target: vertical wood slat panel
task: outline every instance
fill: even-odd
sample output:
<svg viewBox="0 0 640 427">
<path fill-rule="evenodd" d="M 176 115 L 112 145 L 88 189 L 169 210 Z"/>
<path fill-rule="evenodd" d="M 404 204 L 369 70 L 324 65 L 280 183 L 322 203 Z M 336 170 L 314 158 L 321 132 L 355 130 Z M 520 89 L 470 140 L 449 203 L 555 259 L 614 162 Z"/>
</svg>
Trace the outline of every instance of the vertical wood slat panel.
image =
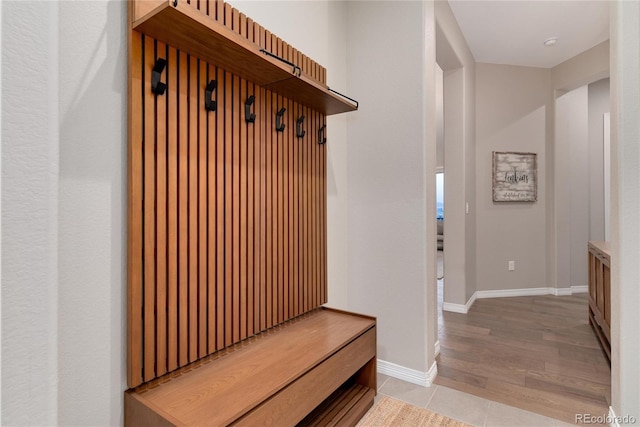
<svg viewBox="0 0 640 427">
<path fill-rule="evenodd" d="M 317 265 L 317 194 L 316 190 L 317 158 L 318 142 L 317 144 L 317 136 L 312 137 L 310 145 L 310 197 L 311 223 L 310 232 L 311 248 L 309 253 L 311 265 L 311 275 L 310 282 L 312 290 L 311 308 L 319 305 L 319 294 L 317 286 L 317 274 L 318 270 Z M 314 130 L 317 126 L 317 116 L 315 111 L 310 112 Z M 311 72 L 314 68 L 310 61 Z"/>
<path fill-rule="evenodd" d="M 265 252 L 266 274 L 266 295 L 267 299 L 266 306 L 266 328 L 273 326 L 273 292 L 272 283 L 273 255 L 274 257 L 273 244 L 273 204 L 272 187 L 273 175 L 272 156 L 274 143 L 273 134 L 272 92 L 266 91 L 265 117 L 266 125 L 266 136 L 265 140 L 266 150 L 266 208 L 265 212 L 266 242 Z"/>
<path fill-rule="evenodd" d="M 246 123 L 247 133 L 247 241 L 247 336 L 253 336 L 255 329 L 255 316 L 256 308 L 254 296 L 255 295 L 254 268 L 255 223 L 254 208 L 255 201 L 254 182 L 254 140 L 255 124 Z M 254 24 L 251 19 L 247 19 L 247 38 L 254 43 Z M 253 83 L 247 81 L 247 92 L 243 102 L 246 102 L 247 98 L 255 93 L 255 89 Z"/>
<path fill-rule="evenodd" d="M 277 295 L 276 300 L 277 312 L 276 323 L 281 323 L 284 319 L 284 315 L 283 304 L 285 299 L 284 290 L 284 285 L 283 266 L 285 265 L 283 249 L 284 228 L 283 225 L 284 221 L 283 202 L 283 157 L 286 131 L 290 124 L 285 122 L 286 114 L 282 119 L 285 125 L 285 131 L 277 132 L 277 165 L 274 172 L 277 177 L 277 220 L 275 233 L 277 236 L 277 255 L 275 263 L 277 270 L 276 282 L 277 284 Z M 278 112 L 283 106 L 283 100 L 281 96 L 277 96 L 276 109 Z"/>
<path fill-rule="evenodd" d="M 232 134 L 232 77 L 230 73 L 225 72 L 225 98 L 224 107 L 225 121 L 224 125 L 225 167 L 225 234 L 225 277 L 224 308 L 225 316 L 224 320 L 225 324 L 225 334 L 224 347 L 228 346 L 233 343 L 232 336 L 232 317 L 233 303 L 232 299 L 233 289 L 233 284 L 232 269 L 233 265 L 232 254 L 233 230 L 232 217 L 233 213 L 232 208 L 232 147 L 233 143 Z"/>
<path fill-rule="evenodd" d="M 178 103 L 178 127 L 179 131 L 178 146 L 178 245 L 178 278 L 178 290 L 179 346 L 179 365 L 183 366 L 188 363 L 189 324 L 188 311 L 189 306 L 188 297 L 188 279 L 189 275 L 188 240 L 188 151 L 188 72 L 187 64 L 188 58 L 185 52 L 180 52 L 178 58 L 178 68 L 179 72 L 178 84 L 179 88 Z"/>
<path fill-rule="evenodd" d="M 292 210 L 291 232 L 292 270 L 292 296 L 291 294 L 293 316 L 300 315 L 298 303 L 298 287 L 300 282 L 298 278 L 298 199 L 297 191 L 298 187 L 298 163 L 297 158 L 299 150 L 299 145 L 305 140 L 296 138 L 291 148 L 291 178 L 290 194 Z M 293 102 L 292 109 L 296 112 L 295 117 L 302 115 L 299 107 L 297 103 Z"/>
<path fill-rule="evenodd" d="M 324 144 L 323 151 L 323 163 L 324 167 L 323 184 L 324 187 L 323 196 L 324 205 L 323 212 L 325 218 L 324 223 L 324 230 L 323 234 L 324 240 L 324 270 L 325 276 L 323 284 L 325 295 L 325 301 L 329 302 L 328 301 L 328 237 L 327 214 L 328 205 L 327 198 L 328 193 L 327 186 L 327 152 L 328 150 L 326 144 Z M 324 124 L 327 118 L 323 116 L 323 120 L 322 124 Z"/>
<path fill-rule="evenodd" d="M 247 223 L 247 201 L 248 197 L 247 188 L 247 144 L 248 140 L 247 133 L 248 129 L 243 117 L 242 107 L 247 97 L 246 82 L 244 79 L 240 79 L 238 103 L 235 109 L 238 113 L 239 119 L 237 127 L 240 132 L 239 145 L 239 194 L 240 198 L 239 215 L 240 246 L 239 255 L 240 268 L 239 273 L 240 305 L 239 340 L 247 338 L 247 321 L 248 317 L 247 294 Z"/>
<path fill-rule="evenodd" d="M 248 238 L 247 209 L 249 194 L 247 190 L 248 161 L 247 157 L 248 141 L 248 127 L 244 118 L 243 106 L 247 98 L 247 83 L 245 79 L 240 79 L 239 101 L 237 108 L 239 116 L 238 127 L 240 131 L 240 317 L 240 340 L 247 338 L 248 306 L 248 264 L 247 266 Z M 240 13 L 240 35 L 247 38 L 247 27 L 246 16 Z"/>
<path fill-rule="evenodd" d="M 321 280 L 321 242 L 320 238 L 321 228 L 321 213 L 320 178 L 321 174 L 320 167 L 320 157 L 321 145 L 316 141 L 314 145 L 316 154 L 316 159 L 315 163 L 316 167 L 315 178 L 316 207 L 314 210 L 316 218 L 316 242 L 315 247 L 316 269 L 316 280 L 315 282 L 317 297 L 316 305 L 322 305 L 322 291 L 320 286 Z M 315 112 L 316 120 L 316 127 L 319 127 L 320 116 L 318 112 Z"/>
<path fill-rule="evenodd" d="M 144 189 L 144 219 L 143 223 L 144 233 L 144 268 L 143 272 L 144 306 L 144 380 L 149 381 L 155 377 L 155 333 L 155 243 L 155 136 L 155 99 L 151 90 L 151 80 L 146 78 L 143 96 L 144 100 L 144 110 L 147 115 L 144 126 L 144 161 L 144 171 L 143 175 Z M 145 70 L 151 70 L 155 62 L 155 48 L 153 39 L 145 36 L 144 46 Z"/>
<path fill-rule="evenodd" d="M 143 381 L 143 351 L 142 274 L 143 265 L 141 261 L 143 256 L 142 215 L 142 196 L 143 192 L 142 183 L 142 138 L 144 122 L 142 111 L 143 107 L 143 91 L 145 84 L 143 77 L 143 45 L 141 33 L 131 31 L 129 41 L 130 54 L 128 67 L 130 80 L 128 101 L 130 114 L 128 126 L 128 151 L 128 217 L 127 304 L 127 379 L 129 385 L 137 385 Z"/>
<path fill-rule="evenodd" d="M 168 234 L 167 238 L 168 258 L 168 335 L 167 339 L 168 349 L 168 371 L 174 371 L 178 366 L 178 230 L 178 132 L 178 103 L 177 80 L 178 76 L 177 59 L 177 52 L 175 48 L 169 46 L 169 54 L 167 60 L 167 91 L 168 113 L 168 155 L 167 174 L 168 196 Z"/>
<path fill-rule="evenodd" d="M 266 156 L 267 152 L 267 113 L 266 109 L 267 99 L 266 90 L 261 87 L 259 92 L 259 96 L 256 104 L 259 108 L 257 118 L 259 125 L 259 140 L 263 142 L 259 144 L 260 158 L 260 234 L 259 260 L 260 264 L 259 276 L 260 304 L 260 316 L 259 329 L 262 330 L 266 328 L 267 322 L 267 309 L 266 250 L 267 245 L 266 236 L 266 213 L 267 201 L 266 186 L 267 172 L 266 170 L 267 160 Z M 266 48 L 266 31 L 263 27 L 259 27 L 259 43 L 261 48 Z"/>
<path fill-rule="evenodd" d="M 321 286 L 321 250 L 321 227 L 322 215 L 321 211 L 322 207 L 320 182 L 321 174 L 321 166 L 320 162 L 321 158 L 321 145 L 316 141 L 314 145 L 316 152 L 316 166 L 315 181 L 316 203 L 315 213 L 316 217 L 316 243 L 315 247 L 316 269 L 316 279 L 315 283 L 317 295 L 317 305 L 321 305 L 323 298 Z M 316 118 L 316 127 L 319 127 L 320 116 L 319 112 L 315 112 Z"/>
<path fill-rule="evenodd" d="M 303 312 L 309 310 L 308 292 L 309 284 L 309 270 L 308 255 L 309 251 L 308 226 L 308 169 L 308 148 L 311 142 L 307 142 L 302 146 L 301 171 L 301 195 L 302 199 L 301 203 L 302 213 L 302 230 L 301 253 L 303 258 L 302 263 L 302 280 L 303 294 L 302 296 Z M 305 106 L 304 111 L 308 110 Z M 308 116 L 308 111 L 306 115 Z"/>
<path fill-rule="evenodd" d="M 232 76 L 232 116 L 231 132 L 232 138 L 232 162 L 231 166 L 232 170 L 232 233 L 233 237 L 232 244 L 232 273 L 233 287 L 232 304 L 233 308 L 231 313 L 233 329 L 232 342 L 237 342 L 240 338 L 240 196 L 240 135 L 239 112 L 237 106 L 239 103 L 239 96 L 238 92 L 239 84 L 239 78 L 236 76 Z"/>
<path fill-rule="evenodd" d="M 266 229 L 267 219 L 266 215 L 267 211 L 267 151 L 266 134 L 268 126 L 266 118 L 267 114 L 267 93 L 264 88 L 260 88 L 260 95 L 258 99 L 259 113 L 258 118 L 260 125 L 260 138 L 264 143 L 259 144 L 260 160 L 260 205 L 259 209 L 260 215 L 260 235 L 259 257 L 260 267 L 259 271 L 260 309 L 260 320 L 259 327 L 261 331 L 267 327 L 267 308 L 268 304 L 267 291 L 267 261 L 266 257 L 267 239 L 267 233 Z"/>
<path fill-rule="evenodd" d="M 291 179 L 290 172 L 290 155 L 291 145 L 293 144 L 295 135 L 295 120 L 292 120 L 293 114 L 292 108 L 288 99 L 284 98 L 285 107 L 287 112 L 287 123 L 286 134 L 283 157 L 283 175 L 284 179 L 283 186 L 283 198 L 284 204 L 283 209 L 284 215 L 283 228 L 284 234 L 283 238 L 284 262 L 283 270 L 284 274 L 284 320 L 288 319 L 292 316 L 290 303 L 291 299 L 291 251 L 290 253 L 291 245 L 290 236 L 291 232 L 290 225 L 291 216 L 290 211 L 290 183 Z"/>
<path fill-rule="evenodd" d="M 217 201 L 217 146 L 216 142 L 217 130 L 217 113 L 209 113 L 207 116 L 207 192 L 207 223 L 208 257 L 207 261 L 208 265 L 208 274 L 207 293 L 208 297 L 207 308 L 207 354 L 215 352 L 217 343 L 216 324 L 217 294 L 216 284 L 218 279 L 217 264 L 217 222 L 218 218 Z M 216 70 L 214 66 L 208 64 L 206 83 L 217 79 Z M 214 99 L 219 106 L 217 101 L 218 91 L 216 90 L 214 94 Z M 209 6 L 215 6 L 215 3 Z"/>
<path fill-rule="evenodd" d="M 325 120 L 320 114 L 221 70 L 219 79 L 216 67 L 148 38 L 144 44 L 137 32 L 145 56 L 144 71 L 147 77 L 140 83 L 139 109 L 147 112 L 139 126 L 146 136 L 138 152 L 144 180 L 139 232 L 140 267 L 137 308 L 140 318 L 137 342 L 139 362 L 138 369 L 144 377 L 135 381 L 134 364 L 130 362 L 129 381 L 133 384 L 149 380 L 313 308 L 326 301 L 326 160 L 324 147 L 317 147 L 317 127 Z M 324 69 L 313 61 L 226 4 L 213 1 L 191 2 L 214 17 L 221 16 L 225 24 L 244 37 L 289 60 L 300 59 L 308 75 L 316 79 L 324 79 Z M 166 72 L 167 92 L 163 98 L 150 92 L 150 74 L 156 57 L 169 57 Z M 204 85 L 217 76 L 218 111 L 209 113 L 203 109 Z M 251 93 L 257 97 L 253 108 L 258 120 L 251 126 L 244 122 L 244 102 Z M 281 108 L 286 108 L 284 133 L 275 131 L 275 113 Z M 297 138 L 295 128 L 300 112 L 305 113 L 305 138 Z M 130 268 L 130 283 L 134 283 L 135 268 Z M 128 312 L 129 319 L 136 319 L 134 309 Z M 135 336 L 135 327 L 129 327 L 129 336 Z M 226 110 L 230 100 L 234 100 L 232 110 Z M 128 292 L 134 302 L 136 292 Z M 136 249 L 133 241 L 130 255 Z"/>
<path fill-rule="evenodd" d="M 273 207 L 274 211 L 273 222 L 273 280 L 272 284 L 273 288 L 273 325 L 278 324 L 281 320 L 280 312 L 282 296 L 281 263 L 281 248 L 282 238 L 280 221 L 282 217 L 281 190 L 281 176 L 279 172 L 281 167 L 282 137 L 281 133 L 276 130 L 275 125 L 275 115 L 280 109 L 279 104 L 281 97 L 275 93 L 272 96 L 272 102 L 274 122 L 272 137 L 274 142 L 272 156 L 273 161 L 272 165 L 273 179 L 272 183 L 273 189 Z M 278 56 L 279 52 L 279 40 L 275 34 L 272 34 L 272 49 Z"/>
<path fill-rule="evenodd" d="M 157 250 L 156 257 L 156 345 L 156 376 L 164 375 L 167 371 L 167 233 L 167 157 L 167 96 L 163 97 L 155 97 L 156 107 L 156 185 L 156 233 Z M 158 41 L 156 47 L 156 58 L 167 59 L 167 49 L 165 44 Z"/>
<path fill-rule="evenodd" d="M 189 56 L 189 81 L 188 124 L 189 128 L 188 171 L 188 226 L 189 254 L 188 258 L 189 268 L 189 289 L 188 293 L 189 309 L 189 362 L 197 360 L 198 356 L 198 251 L 198 144 L 198 82 L 197 78 L 198 62 L 197 57 Z"/>
<path fill-rule="evenodd" d="M 207 84 L 207 64 L 203 61 L 198 61 L 198 84 L 197 88 L 198 94 L 198 178 L 198 292 L 198 358 L 208 355 L 207 336 L 208 325 L 207 318 L 208 294 L 207 286 L 208 282 L 208 239 L 207 220 L 208 212 L 207 207 L 208 175 L 207 134 L 207 111 L 203 108 L 204 102 L 204 91 Z"/>
<path fill-rule="evenodd" d="M 225 215 L 226 209 L 225 188 L 225 163 L 226 159 L 225 154 L 225 120 L 226 110 L 224 102 L 226 99 L 226 86 L 224 78 L 226 73 L 221 69 L 216 67 L 216 75 L 217 85 L 216 96 L 217 102 L 216 125 L 216 274 L 216 306 L 215 310 L 216 324 L 216 350 L 222 349 L 225 345 L 225 333 L 226 329 L 225 322 L 225 303 L 226 275 L 225 271 L 226 263 L 225 255 L 226 245 L 226 235 L 225 231 L 226 221 Z"/>
</svg>

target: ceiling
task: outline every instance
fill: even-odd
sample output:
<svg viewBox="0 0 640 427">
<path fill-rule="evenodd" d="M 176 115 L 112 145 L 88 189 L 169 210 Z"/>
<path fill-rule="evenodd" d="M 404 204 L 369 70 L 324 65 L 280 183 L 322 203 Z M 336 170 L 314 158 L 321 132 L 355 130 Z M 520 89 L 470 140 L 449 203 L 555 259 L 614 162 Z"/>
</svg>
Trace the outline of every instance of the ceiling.
<svg viewBox="0 0 640 427">
<path fill-rule="evenodd" d="M 609 5 L 607 1 L 582 0 L 501 0 L 449 0 L 449 3 L 477 63 L 478 62 L 551 68 L 604 41 L 609 38 Z M 544 47 L 544 41 L 551 37 L 558 37 L 557 43 L 551 47 Z"/>
</svg>

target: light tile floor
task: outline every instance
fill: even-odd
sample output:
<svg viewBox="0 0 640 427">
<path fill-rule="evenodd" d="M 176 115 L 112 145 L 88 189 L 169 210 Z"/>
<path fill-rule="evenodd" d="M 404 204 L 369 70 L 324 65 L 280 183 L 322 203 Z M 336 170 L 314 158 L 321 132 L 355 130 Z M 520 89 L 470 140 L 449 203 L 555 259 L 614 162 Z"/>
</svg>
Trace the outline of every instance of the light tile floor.
<svg viewBox="0 0 640 427">
<path fill-rule="evenodd" d="M 426 388 L 378 373 L 378 396 L 385 395 L 417 406 L 422 407 L 449 417 L 479 427 L 516 427 L 520 426 L 527 427 L 553 427 L 572 426 L 570 424 L 517 408 L 495 402 L 439 385 L 434 385 Z"/>
</svg>

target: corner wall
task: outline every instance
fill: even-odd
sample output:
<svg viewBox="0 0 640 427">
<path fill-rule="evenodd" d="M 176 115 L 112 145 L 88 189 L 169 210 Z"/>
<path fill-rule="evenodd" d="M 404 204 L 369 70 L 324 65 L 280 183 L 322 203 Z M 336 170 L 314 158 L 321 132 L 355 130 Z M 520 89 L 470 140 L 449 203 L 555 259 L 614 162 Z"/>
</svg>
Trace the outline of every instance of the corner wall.
<svg viewBox="0 0 640 427">
<path fill-rule="evenodd" d="M 360 1 L 348 3 L 348 93 L 360 101 L 360 110 L 349 117 L 348 127 L 349 239 L 349 309 L 378 316 L 378 358 L 413 372 L 423 380 L 434 359 L 433 350 L 427 348 L 428 327 L 435 329 L 435 317 L 427 319 L 427 302 L 436 295 L 427 294 L 428 282 L 435 289 L 435 96 L 435 42 L 434 38 L 432 3 L 404 1 Z M 426 60 L 424 55 L 432 55 L 431 68 Z M 432 248 L 426 246 L 430 237 Z"/>
</svg>

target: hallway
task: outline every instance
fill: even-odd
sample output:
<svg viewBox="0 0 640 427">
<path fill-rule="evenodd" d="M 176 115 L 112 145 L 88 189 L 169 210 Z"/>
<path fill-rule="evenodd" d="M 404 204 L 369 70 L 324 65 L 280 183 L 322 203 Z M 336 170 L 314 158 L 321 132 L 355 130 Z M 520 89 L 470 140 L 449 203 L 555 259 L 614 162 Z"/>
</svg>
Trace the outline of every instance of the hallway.
<svg viewBox="0 0 640 427">
<path fill-rule="evenodd" d="M 568 296 L 536 296 L 477 300 L 467 315 L 444 312 L 439 323 L 439 337 L 441 352 L 438 358 L 438 376 L 434 383 L 488 399 L 572 423 L 576 423 L 576 414 L 607 415 L 610 398 L 610 367 L 587 321 L 587 293 Z"/>
</svg>

